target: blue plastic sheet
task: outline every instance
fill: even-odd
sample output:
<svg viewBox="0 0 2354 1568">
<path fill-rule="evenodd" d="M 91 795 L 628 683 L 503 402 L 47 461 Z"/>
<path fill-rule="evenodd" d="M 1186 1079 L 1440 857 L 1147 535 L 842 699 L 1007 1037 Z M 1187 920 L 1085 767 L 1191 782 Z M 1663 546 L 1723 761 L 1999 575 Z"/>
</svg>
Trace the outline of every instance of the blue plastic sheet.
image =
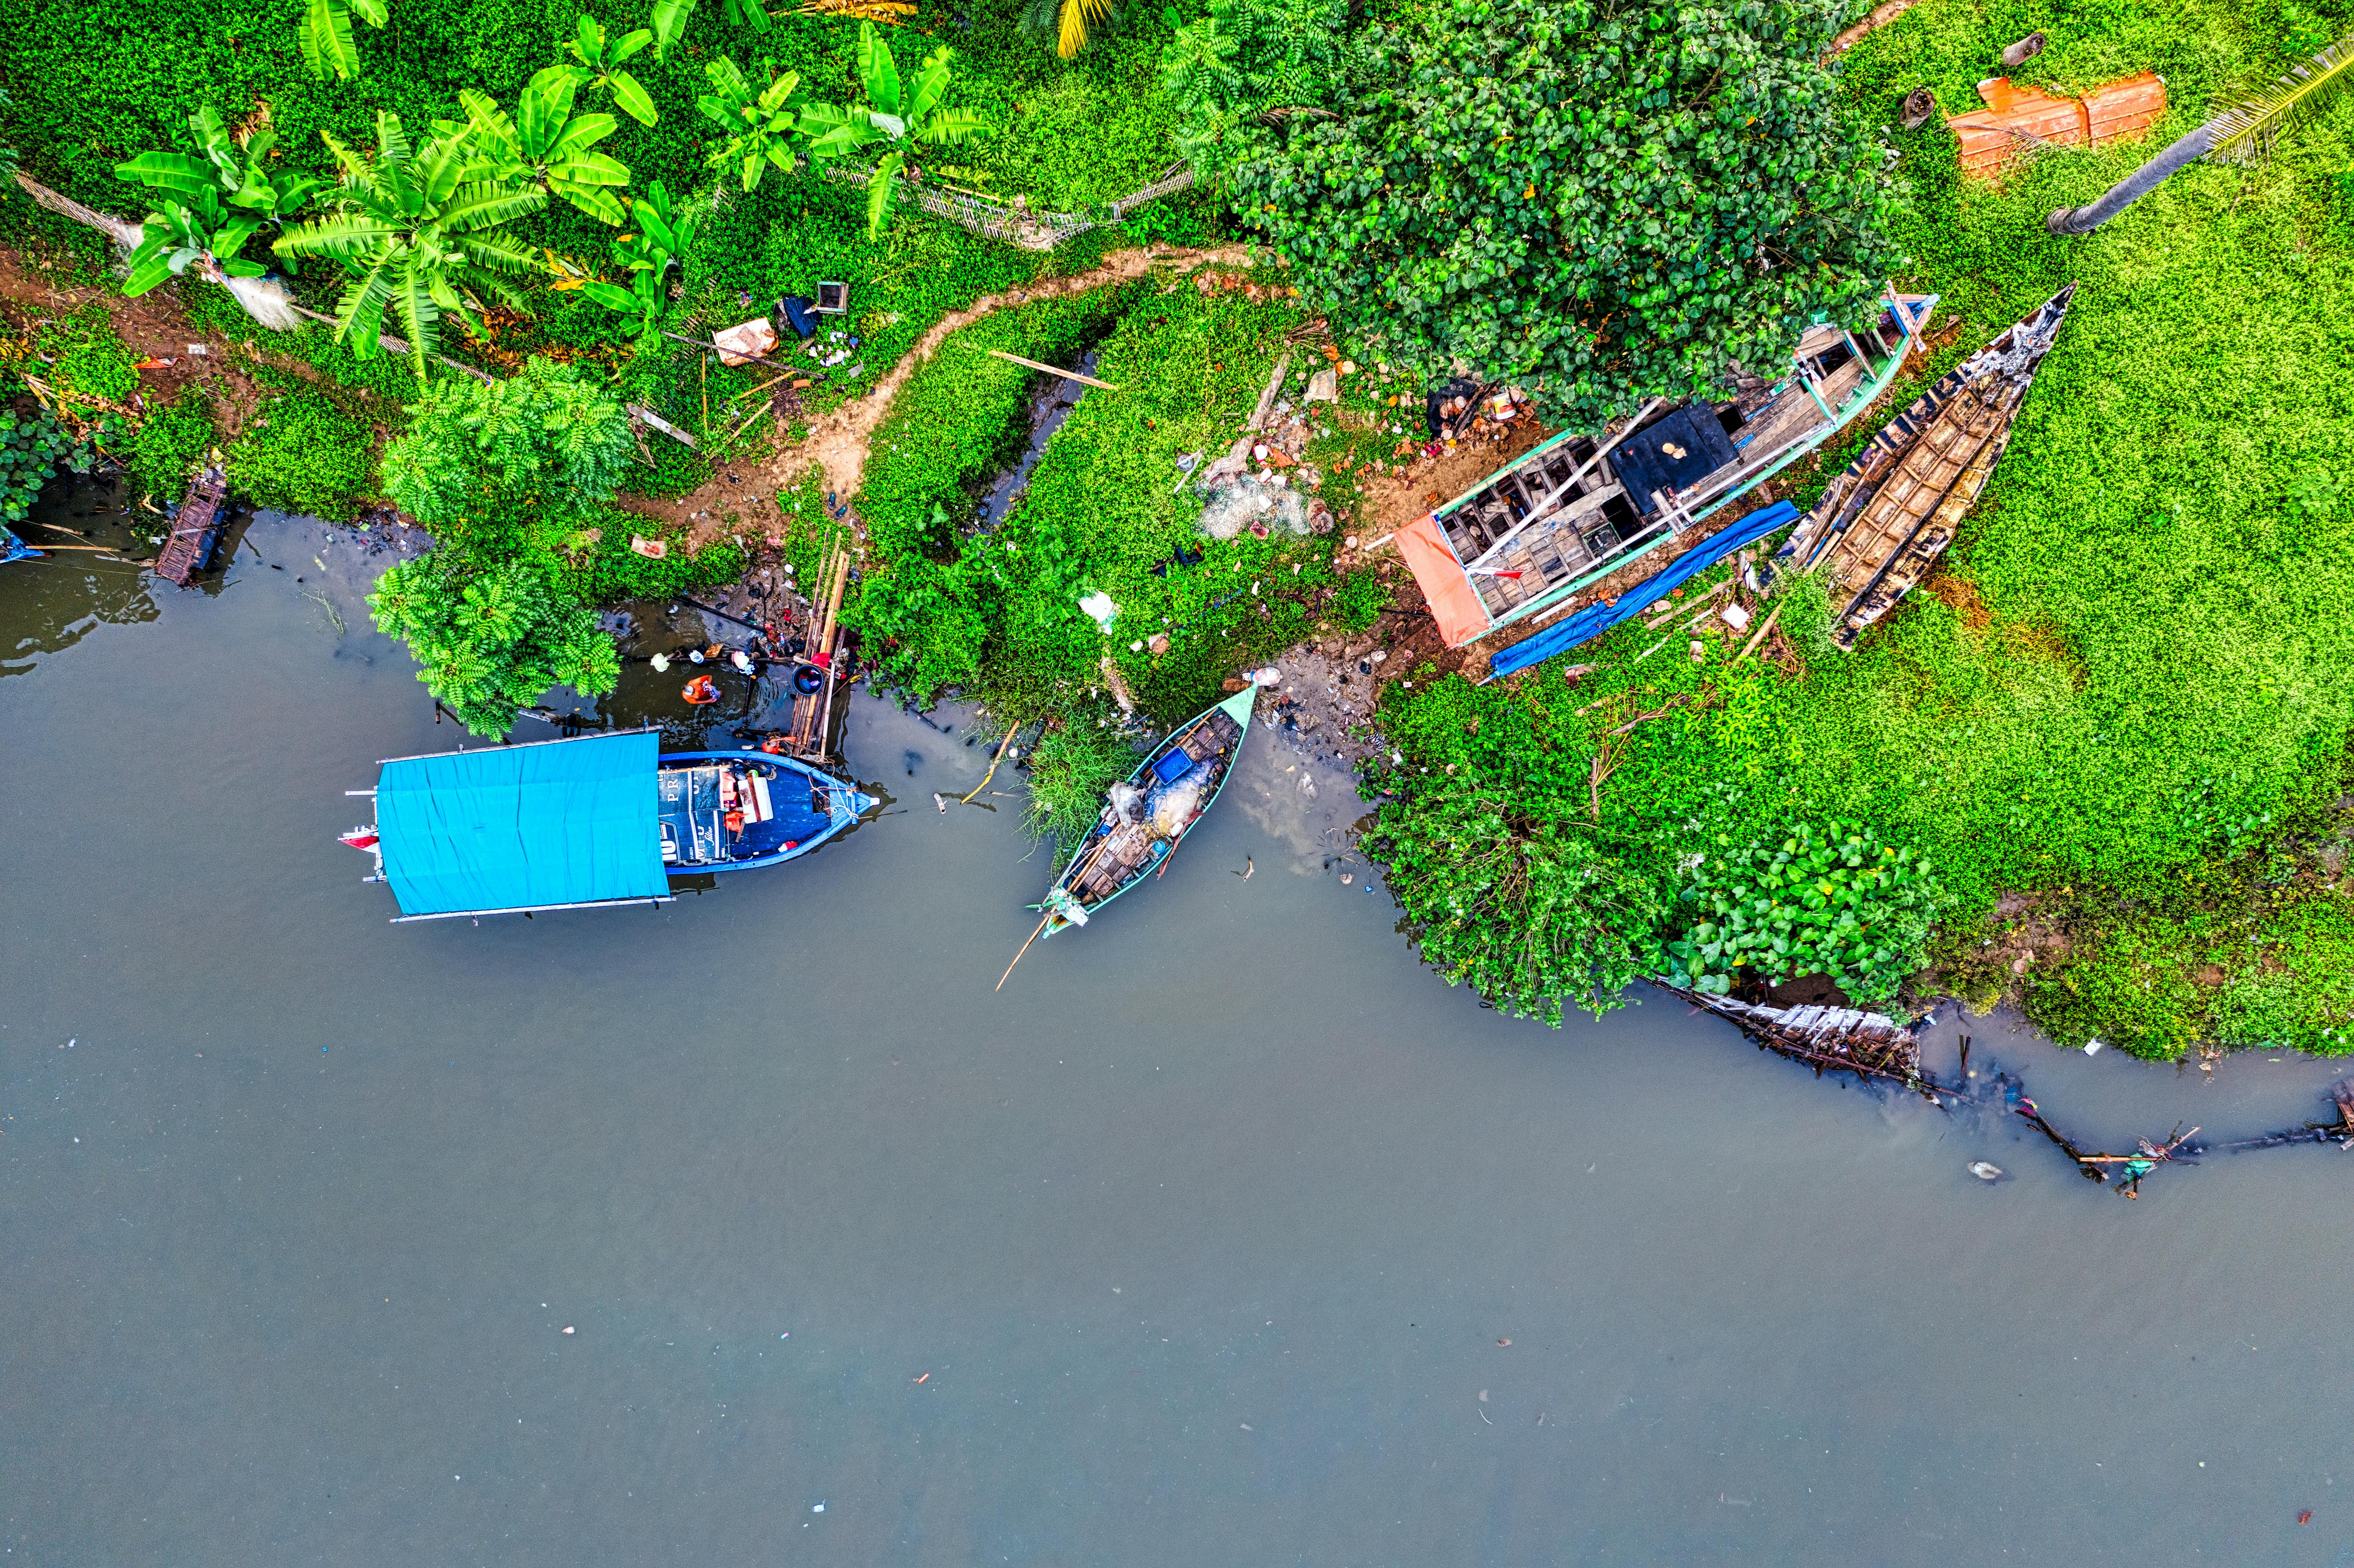
<svg viewBox="0 0 2354 1568">
<path fill-rule="evenodd" d="M 1531 638 L 1496 653 L 1490 661 L 1492 678 L 1511 674 L 1557 655 L 1642 612 L 1697 574 L 1737 550 L 1796 521 L 1799 514 L 1785 500 L 1747 514 L 1676 558 L 1661 571 L 1620 597 L 1615 603 L 1596 603 Z"/>
<path fill-rule="evenodd" d="M 385 764 L 376 791 L 376 818 L 386 874 L 403 914 L 409 916 L 546 907 L 668 895 L 657 818 L 658 735 L 646 731 L 402 759 Z"/>
</svg>

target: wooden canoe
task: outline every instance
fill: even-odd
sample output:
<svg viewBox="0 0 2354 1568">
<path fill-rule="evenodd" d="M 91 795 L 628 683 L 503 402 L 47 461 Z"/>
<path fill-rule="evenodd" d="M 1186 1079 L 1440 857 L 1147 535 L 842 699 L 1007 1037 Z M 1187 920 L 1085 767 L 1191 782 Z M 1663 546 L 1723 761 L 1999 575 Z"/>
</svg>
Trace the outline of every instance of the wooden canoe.
<svg viewBox="0 0 2354 1568">
<path fill-rule="evenodd" d="M 1144 809 L 1124 815 L 1109 793 L 1097 822 L 1078 846 L 1037 909 L 1044 913 L 1043 932 L 1049 937 L 1072 925 L 1085 925 L 1091 912 L 1158 873 L 1186 835 L 1196 826 L 1220 795 L 1251 723 L 1258 687 L 1250 685 L 1173 729 L 1123 782 L 1146 797 Z M 1198 792 L 1198 803 L 1178 823 L 1156 822 L 1151 802 L 1163 799 L 1163 792 L 1187 787 Z"/>
<path fill-rule="evenodd" d="M 2075 290 L 2073 282 L 1946 375 L 1874 437 L 1863 454 L 1834 480 L 1778 556 L 1799 570 L 1825 572 L 1835 609 L 1833 638 L 1850 648 L 1862 630 L 1885 615 L 1931 568 L 1987 484 L 2008 442 L 2014 420 L 2040 365 L 2052 346 Z"/>
</svg>

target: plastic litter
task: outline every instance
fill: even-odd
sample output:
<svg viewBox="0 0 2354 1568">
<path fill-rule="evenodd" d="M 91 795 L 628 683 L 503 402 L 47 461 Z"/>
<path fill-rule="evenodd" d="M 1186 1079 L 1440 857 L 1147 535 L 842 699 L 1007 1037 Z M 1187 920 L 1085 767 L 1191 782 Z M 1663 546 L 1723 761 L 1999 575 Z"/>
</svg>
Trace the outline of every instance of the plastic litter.
<svg viewBox="0 0 2354 1568">
<path fill-rule="evenodd" d="M 1119 606 L 1107 594 L 1097 591 L 1082 597 L 1078 601 L 1079 608 L 1091 618 L 1105 633 L 1109 633 L 1119 613 Z"/>
<path fill-rule="evenodd" d="M 1214 766 L 1209 760 L 1196 764 L 1176 779 L 1154 789 L 1147 801 L 1155 832 L 1163 836 L 1174 839 L 1199 812 L 1203 798 L 1211 782 Z"/>
<path fill-rule="evenodd" d="M 1980 1160 L 1970 1163 L 1967 1168 L 1972 1175 L 1982 1181 L 1992 1181 L 1999 1180 L 2004 1173 L 1999 1168 L 1988 1161 Z"/>
</svg>

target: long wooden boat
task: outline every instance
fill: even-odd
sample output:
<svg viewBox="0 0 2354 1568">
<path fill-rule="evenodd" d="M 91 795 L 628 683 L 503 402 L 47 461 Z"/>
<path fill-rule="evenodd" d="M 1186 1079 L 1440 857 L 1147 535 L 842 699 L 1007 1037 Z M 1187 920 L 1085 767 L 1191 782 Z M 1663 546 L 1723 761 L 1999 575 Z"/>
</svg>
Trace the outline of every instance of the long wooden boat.
<svg viewBox="0 0 2354 1568">
<path fill-rule="evenodd" d="M 748 870 L 799 858 L 852 826 L 876 801 L 853 787 L 799 760 L 754 751 L 658 753 L 659 732 L 649 730 L 385 760 L 376 789 L 348 791 L 373 799 L 376 820 L 342 835 L 342 842 L 376 855 L 376 880 L 391 885 L 403 921 L 669 901 L 671 876 Z"/>
<path fill-rule="evenodd" d="M 1862 630 L 1882 617 L 1929 572 L 1990 479 L 2038 367 L 2055 342 L 2076 286 L 2071 283 L 1946 375 L 1881 431 L 1856 461 L 1835 479 L 1777 557 L 1805 572 L 1824 571 L 1837 611 L 1831 635 L 1841 647 L 1850 647 Z"/>
<path fill-rule="evenodd" d="M 1726 401 L 1693 401 L 1664 411 L 1654 401 L 1615 436 L 1557 435 L 1394 535 L 1447 646 L 1463 648 L 1504 628 L 1566 609 L 1590 588 L 1667 543 L 1691 546 L 1690 530 L 1829 440 L 1881 396 L 1912 352 L 1938 297 L 1896 293 L 1891 289 L 1874 323 L 1856 332 L 1819 323 L 1802 334 L 1782 379 Z"/>
<path fill-rule="evenodd" d="M 1258 688 L 1252 684 L 1172 730 L 1121 784 L 1113 785 L 1097 822 L 1079 844 L 1040 905 L 1044 936 L 1087 923 L 1092 912 L 1165 868 L 1168 858 L 1219 797 L 1251 723 Z"/>
</svg>

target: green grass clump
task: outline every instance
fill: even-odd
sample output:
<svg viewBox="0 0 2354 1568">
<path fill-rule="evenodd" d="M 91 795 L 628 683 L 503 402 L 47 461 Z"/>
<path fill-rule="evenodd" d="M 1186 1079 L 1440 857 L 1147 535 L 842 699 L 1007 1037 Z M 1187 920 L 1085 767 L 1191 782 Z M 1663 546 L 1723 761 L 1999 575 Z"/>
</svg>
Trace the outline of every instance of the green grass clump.
<svg viewBox="0 0 2354 1568">
<path fill-rule="evenodd" d="M 373 435 L 368 427 L 318 389 L 289 377 L 283 389 L 262 402 L 249 430 L 226 450 L 231 488 L 260 505 L 343 523 L 356 515 L 375 492 L 372 457 Z"/>
<path fill-rule="evenodd" d="M 212 403 L 200 387 L 186 386 L 173 400 L 152 410 L 136 431 L 133 460 L 141 484 L 154 493 L 175 493 L 205 461 L 216 440 Z"/>
<path fill-rule="evenodd" d="M 34 360 L 23 367 L 26 375 L 37 376 L 58 397 L 71 402 L 101 401 L 125 407 L 139 388 L 137 356 L 121 337 L 103 302 L 92 301 L 65 316 L 42 320 L 32 332 Z"/>
<path fill-rule="evenodd" d="M 1105 789 L 1135 770 L 1139 754 L 1119 731 L 1097 719 L 1079 717 L 1049 726 L 1027 758 L 1028 791 L 1023 818 L 1023 829 L 1057 856 L 1068 855 L 1093 827 L 1102 809 Z"/>
</svg>

